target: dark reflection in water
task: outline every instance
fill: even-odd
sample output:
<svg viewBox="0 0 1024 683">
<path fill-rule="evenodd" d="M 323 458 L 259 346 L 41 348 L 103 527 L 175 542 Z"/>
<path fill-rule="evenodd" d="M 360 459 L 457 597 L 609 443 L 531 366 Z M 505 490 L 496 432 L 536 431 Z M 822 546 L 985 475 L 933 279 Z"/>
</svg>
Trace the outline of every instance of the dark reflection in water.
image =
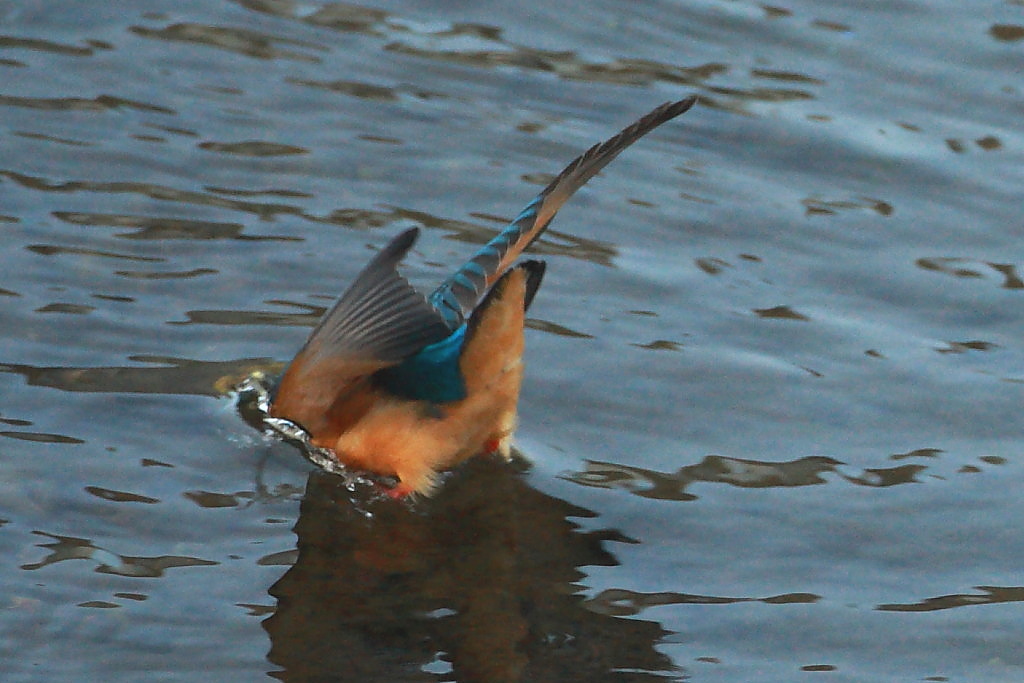
<svg viewBox="0 0 1024 683">
<path fill-rule="evenodd" d="M 1024 587 L 976 586 L 978 590 L 983 591 L 980 595 L 963 594 L 947 595 L 929 598 L 916 603 L 904 604 L 884 604 L 877 607 L 878 611 L 912 612 L 927 612 L 974 605 L 985 605 L 1012 602 L 1024 602 Z"/>
<path fill-rule="evenodd" d="M 85 559 L 96 563 L 96 572 L 123 576 L 153 578 L 162 576 L 167 569 L 182 567 L 215 566 L 217 562 L 194 557 L 169 555 L 148 557 L 137 557 L 118 554 L 96 545 L 88 539 L 52 534 L 36 530 L 34 534 L 50 538 L 53 542 L 39 545 L 48 550 L 49 554 L 39 562 L 20 565 L 23 570 L 37 570 L 50 565 L 69 560 Z"/>
<path fill-rule="evenodd" d="M 605 614 L 623 616 L 638 614 L 646 609 L 659 606 L 685 604 L 704 605 L 726 605 L 747 602 L 761 602 L 767 604 L 796 604 L 817 602 L 822 597 L 809 593 L 791 593 L 760 598 L 746 597 L 727 597 L 689 594 L 664 591 L 652 593 L 644 593 L 621 589 L 607 589 L 588 601 L 588 609 Z"/>
<path fill-rule="evenodd" d="M 129 109 L 168 114 L 175 114 L 172 110 L 159 106 L 108 95 L 101 95 L 91 99 L 72 97 L 37 98 L 33 97 L 19 97 L 4 95 L 0 95 L 0 106 L 17 107 L 53 111 L 88 111 L 97 112 L 106 110 Z"/>
<path fill-rule="evenodd" d="M 960 257 L 921 257 L 914 262 L 921 269 L 940 273 L 960 278 L 985 278 L 987 269 L 993 269 L 1004 278 L 1001 287 L 1008 289 L 1024 289 L 1024 281 L 1017 272 L 1016 264 L 986 262 Z"/>
<path fill-rule="evenodd" d="M 0 436 L 26 441 L 42 443 L 57 444 L 65 444 L 76 445 L 85 443 L 84 440 L 74 437 L 59 434 L 19 431 L 0 431 Z"/>
<path fill-rule="evenodd" d="M 298 553 L 296 562 L 269 591 L 279 601 L 276 613 L 264 622 L 273 643 L 268 658 L 282 669 L 271 675 L 285 681 L 348 680 L 393 682 L 443 680 L 478 681 L 633 681 L 678 680 L 679 672 L 655 647 L 668 634 L 657 622 L 617 618 L 579 595 L 580 567 L 617 565 L 617 560 L 605 547 L 606 542 L 634 542 L 614 531 L 582 532 L 570 517 L 593 517 L 594 513 L 532 489 L 502 463 L 478 457 L 456 472 L 436 498 L 418 502 L 412 509 L 386 500 L 353 506 L 350 491 L 335 476 L 312 472 L 296 526 Z"/>
<path fill-rule="evenodd" d="M 130 194 L 157 200 L 211 207 L 252 214 L 267 222 L 280 215 L 294 215 L 301 216 L 315 222 L 318 217 L 305 215 L 298 207 L 288 204 L 251 202 L 227 199 L 215 195 L 212 189 L 210 194 L 187 190 L 182 190 L 157 184 L 126 181 L 114 182 L 104 182 L 88 180 L 77 180 L 65 181 L 33 176 L 12 171 L 0 169 L 0 178 L 4 178 L 26 189 L 44 192 L 71 193 Z"/>
<path fill-rule="evenodd" d="M 284 364 L 263 358 L 254 358 L 225 361 L 203 361 L 189 359 L 139 355 L 130 357 L 131 361 L 158 364 L 164 367 L 42 367 L 18 364 L 0 364 L 0 373 L 13 373 L 23 375 L 29 385 L 47 387 L 76 392 L 170 394 L 185 395 L 222 396 L 241 379 L 258 370 L 273 372 L 280 370 Z"/>
<path fill-rule="evenodd" d="M 297 5 L 268 2 L 241 2 L 249 9 L 347 33 L 361 34 L 379 40 L 384 51 L 429 61 L 483 69 L 516 69 L 528 72 L 552 73 L 563 79 L 594 83 L 639 86 L 661 83 L 702 89 L 701 103 L 706 106 L 748 114 L 745 102 L 783 102 L 813 100 L 825 83 L 822 79 L 793 70 L 758 68 L 748 70 L 749 78 L 804 87 L 742 87 L 719 85 L 710 81 L 723 79 L 738 69 L 728 64 L 715 61 L 686 65 L 634 57 L 618 57 L 594 61 L 590 55 L 571 50 L 548 50 L 507 40 L 501 27 L 469 22 L 447 22 L 439 17 L 428 25 L 411 25 L 407 20 L 384 11 L 340 3 L 331 3 L 310 12 L 299 12 Z M 133 28 L 140 35 L 175 40 L 195 41 L 260 58 L 317 61 L 317 57 L 278 48 L 285 41 L 252 32 L 226 32 L 219 28 L 177 24 L 158 30 Z M 391 99 L 404 88 L 391 89 L 367 84 L 341 81 L 337 90 L 353 96 L 374 99 Z M 849 29 L 845 25 L 819 21 L 814 26 L 844 33 Z M 323 83 L 295 81 L 295 83 L 323 87 Z M 422 94 L 418 89 L 415 96 L 438 97 L 437 93 Z M 318 49 L 317 45 L 301 44 L 305 48 Z"/>
<path fill-rule="evenodd" d="M 1012 42 L 1024 40 L 1024 25 L 1004 24 L 993 24 L 989 30 L 991 36 L 1000 41 Z"/>
<path fill-rule="evenodd" d="M 685 491 L 694 482 L 715 482 L 747 487 L 800 486 L 826 483 L 823 474 L 833 472 L 840 462 L 827 457 L 813 456 L 782 463 L 763 462 L 711 455 L 706 457 L 699 463 L 683 467 L 675 473 L 667 473 L 608 462 L 587 461 L 585 470 L 564 475 L 569 480 L 584 485 L 603 488 L 625 488 L 645 498 L 685 501 L 696 500 L 697 496 Z"/>
<path fill-rule="evenodd" d="M 609 462 L 587 461 L 585 470 L 564 475 L 566 479 L 590 487 L 626 489 L 639 496 L 654 499 L 684 501 L 694 501 L 699 497 L 685 490 L 696 482 L 723 483 L 745 488 L 790 487 L 814 485 L 828 483 L 823 475 L 833 473 L 851 483 L 866 486 L 883 487 L 916 482 L 919 474 L 927 468 L 923 465 L 909 464 L 885 468 L 869 468 L 858 474 L 846 474 L 837 469 L 844 463 L 826 456 L 809 456 L 786 462 L 772 462 L 708 455 L 699 463 L 686 466 L 672 473 L 658 471 Z M 932 457 L 938 449 L 919 449 L 910 453 L 889 456 L 893 460 L 913 456 Z"/>
<path fill-rule="evenodd" d="M 257 241 L 269 240 L 278 241 L 298 241 L 298 238 L 278 235 L 270 235 L 266 236 L 245 234 L 245 227 L 242 223 L 202 221 L 119 214 L 110 214 L 58 211 L 53 213 L 54 217 L 73 225 L 126 228 L 131 228 L 135 231 L 116 233 L 117 237 L 142 240 L 161 240 L 176 239 L 209 240 L 231 239 Z"/>
<path fill-rule="evenodd" d="M 293 50 L 277 47 L 283 45 L 320 51 L 325 48 L 312 43 L 296 41 L 242 29 L 217 27 L 188 23 L 177 23 L 161 29 L 150 29 L 133 25 L 130 30 L 135 34 L 150 38 L 157 38 L 172 41 L 192 42 L 216 47 L 252 57 L 264 59 L 287 59 L 311 62 L 319 61 L 316 57 Z"/>
</svg>

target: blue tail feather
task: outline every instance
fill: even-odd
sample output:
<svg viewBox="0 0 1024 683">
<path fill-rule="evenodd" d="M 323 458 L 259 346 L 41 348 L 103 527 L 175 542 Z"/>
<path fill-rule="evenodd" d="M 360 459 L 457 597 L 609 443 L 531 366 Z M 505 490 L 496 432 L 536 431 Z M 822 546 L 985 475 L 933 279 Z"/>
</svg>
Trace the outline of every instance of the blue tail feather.
<svg viewBox="0 0 1024 683">
<path fill-rule="evenodd" d="M 451 328 L 457 327 L 485 293 L 488 279 L 496 275 L 504 257 L 534 225 L 546 193 L 542 192 L 523 209 L 509 225 L 477 251 L 469 260 L 439 286 L 429 297 L 429 301 L 438 311 Z M 530 244 L 525 244 L 518 251 L 526 248 Z"/>
</svg>

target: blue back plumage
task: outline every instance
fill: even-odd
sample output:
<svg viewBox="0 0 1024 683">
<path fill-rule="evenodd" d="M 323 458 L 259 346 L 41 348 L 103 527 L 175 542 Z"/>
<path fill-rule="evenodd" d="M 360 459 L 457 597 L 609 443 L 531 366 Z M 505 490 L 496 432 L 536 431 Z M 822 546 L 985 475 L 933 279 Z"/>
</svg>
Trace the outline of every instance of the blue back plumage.
<svg viewBox="0 0 1024 683">
<path fill-rule="evenodd" d="M 444 340 L 427 346 L 401 363 L 377 373 L 377 378 L 388 391 L 404 398 L 429 401 L 437 403 L 460 400 L 466 397 L 465 383 L 458 365 L 467 330 L 466 316 L 486 290 L 489 279 L 497 273 L 503 257 L 535 224 L 538 209 L 545 196 L 541 194 L 528 204 L 506 228 L 486 244 L 460 268 L 448 278 L 428 297 L 428 301 L 453 333 Z"/>
<path fill-rule="evenodd" d="M 459 361 L 468 325 L 463 324 L 445 339 L 427 346 L 413 356 L 398 365 L 380 370 L 375 376 L 382 386 L 393 394 L 408 399 L 429 401 L 439 403 L 461 400 L 466 396 L 465 384 L 459 366 Z"/>
<path fill-rule="evenodd" d="M 337 396 L 362 381 L 367 367 L 381 366 L 371 374 L 380 386 L 399 397 L 441 403 L 465 399 L 466 390 L 459 363 L 468 335 L 471 339 L 477 307 L 486 308 L 488 294 L 521 254 L 544 231 L 562 204 L 624 149 L 656 127 L 689 109 L 696 102 L 694 97 L 664 104 L 607 140 L 590 148 L 566 167 L 511 222 L 425 299 L 396 270 L 398 263 L 414 242 L 419 232 L 414 228 L 399 235 L 373 259 L 317 326 L 285 374 L 275 405 L 290 406 L 289 395 L 295 393 L 295 403 L 303 403 L 310 382 L 316 381 L 325 404 L 335 399 L 325 387 L 336 386 Z M 538 262 L 525 263 L 529 275 L 527 307 L 540 282 L 544 266 Z M 315 405 L 304 412 L 313 413 L 325 406 Z"/>
<path fill-rule="evenodd" d="M 465 339 L 466 322 L 489 289 L 512 265 L 515 259 L 541 235 L 559 209 L 573 194 L 628 146 L 657 126 L 689 109 L 696 102 L 693 97 L 681 101 L 665 103 L 609 139 L 592 147 L 573 161 L 540 192 L 513 220 L 509 225 L 477 251 L 469 260 L 439 286 L 427 299 L 452 334 L 444 340 L 430 345 L 401 363 L 380 373 L 388 390 L 404 397 L 442 402 L 465 398 L 465 387 L 459 368 L 459 360 Z M 539 287 L 539 275 L 533 284 Z"/>
<path fill-rule="evenodd" d="M 461 267 L 441 284 L 427 299 L 453 332 L 448 338 L 426 347 L 400 364 L 377 373 L 384 387 L 394 394 L 410 399 L 443 402 L 460 400 L 466 397 L 465 383 L 458 365 L 466 333 L 466 312 L 472 308 L 486 290 L 489 279 L 498 271 L 503 257 L 535 225 L 538 208 L 545 197 L 543 193 L 529 203 L 505 229 L 481 248 Z"/>
</svg>

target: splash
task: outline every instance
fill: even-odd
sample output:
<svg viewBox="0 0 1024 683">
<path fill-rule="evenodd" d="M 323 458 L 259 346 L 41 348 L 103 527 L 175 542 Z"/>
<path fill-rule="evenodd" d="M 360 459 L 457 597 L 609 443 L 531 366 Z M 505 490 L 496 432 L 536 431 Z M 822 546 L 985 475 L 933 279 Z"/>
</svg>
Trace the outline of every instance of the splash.
<svg viewBox="0 0 1024 683">
<path fill-rule="evenodd" d="M 270 414 L 271 400 L 276 378 L 270 378 L 260 370 L 251 374 L 234 388 L 236 407 L 241 417 L 249 424 L 266 435 L 280 438 L 297 446 L 304 457 L 320 469 L 343 478 L 345 486 L 353 491 L 358 485 L 377 484 L 364 474 L 351 470 L 338 461 L 330 450 L 316 446 L 312 443 L 310 434 L 298 424 L 286 419 L 275 417 Z"/>
</svg>

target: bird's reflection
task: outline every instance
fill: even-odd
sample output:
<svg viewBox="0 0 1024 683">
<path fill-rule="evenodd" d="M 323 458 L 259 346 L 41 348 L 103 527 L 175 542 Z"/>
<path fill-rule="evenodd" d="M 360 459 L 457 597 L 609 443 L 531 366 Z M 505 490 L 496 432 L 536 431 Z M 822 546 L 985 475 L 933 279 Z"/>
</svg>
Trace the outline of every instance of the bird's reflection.
<svg viewBox="0 0 1024 683">
<path fill-rule="evenodd" d="M 605 544 L 630 541 L 614 531 L 584 532 L 571 519 L 595 514 L 532 489 L 505 464 L 479 457 L 457 471 L 435 497 L 410 508 L 392 501 L 375 499 L 356 506 L 339 478 L 316 471 L 310 475 L 296 528 L 298 553 L 296 562 L 269 590 L 277 602 L 276 612 L 263 623 L 272 641 L 269 659 L 280 668 L 271 675 L 286 681 L 520 681 L 543 682 L 676 680 L 679 673 L 655 647 L 667 633 L 656 622 L 618 618 L 588 610 L 580 592 L 581 566 L 618 564 Z"/>
</svg>

